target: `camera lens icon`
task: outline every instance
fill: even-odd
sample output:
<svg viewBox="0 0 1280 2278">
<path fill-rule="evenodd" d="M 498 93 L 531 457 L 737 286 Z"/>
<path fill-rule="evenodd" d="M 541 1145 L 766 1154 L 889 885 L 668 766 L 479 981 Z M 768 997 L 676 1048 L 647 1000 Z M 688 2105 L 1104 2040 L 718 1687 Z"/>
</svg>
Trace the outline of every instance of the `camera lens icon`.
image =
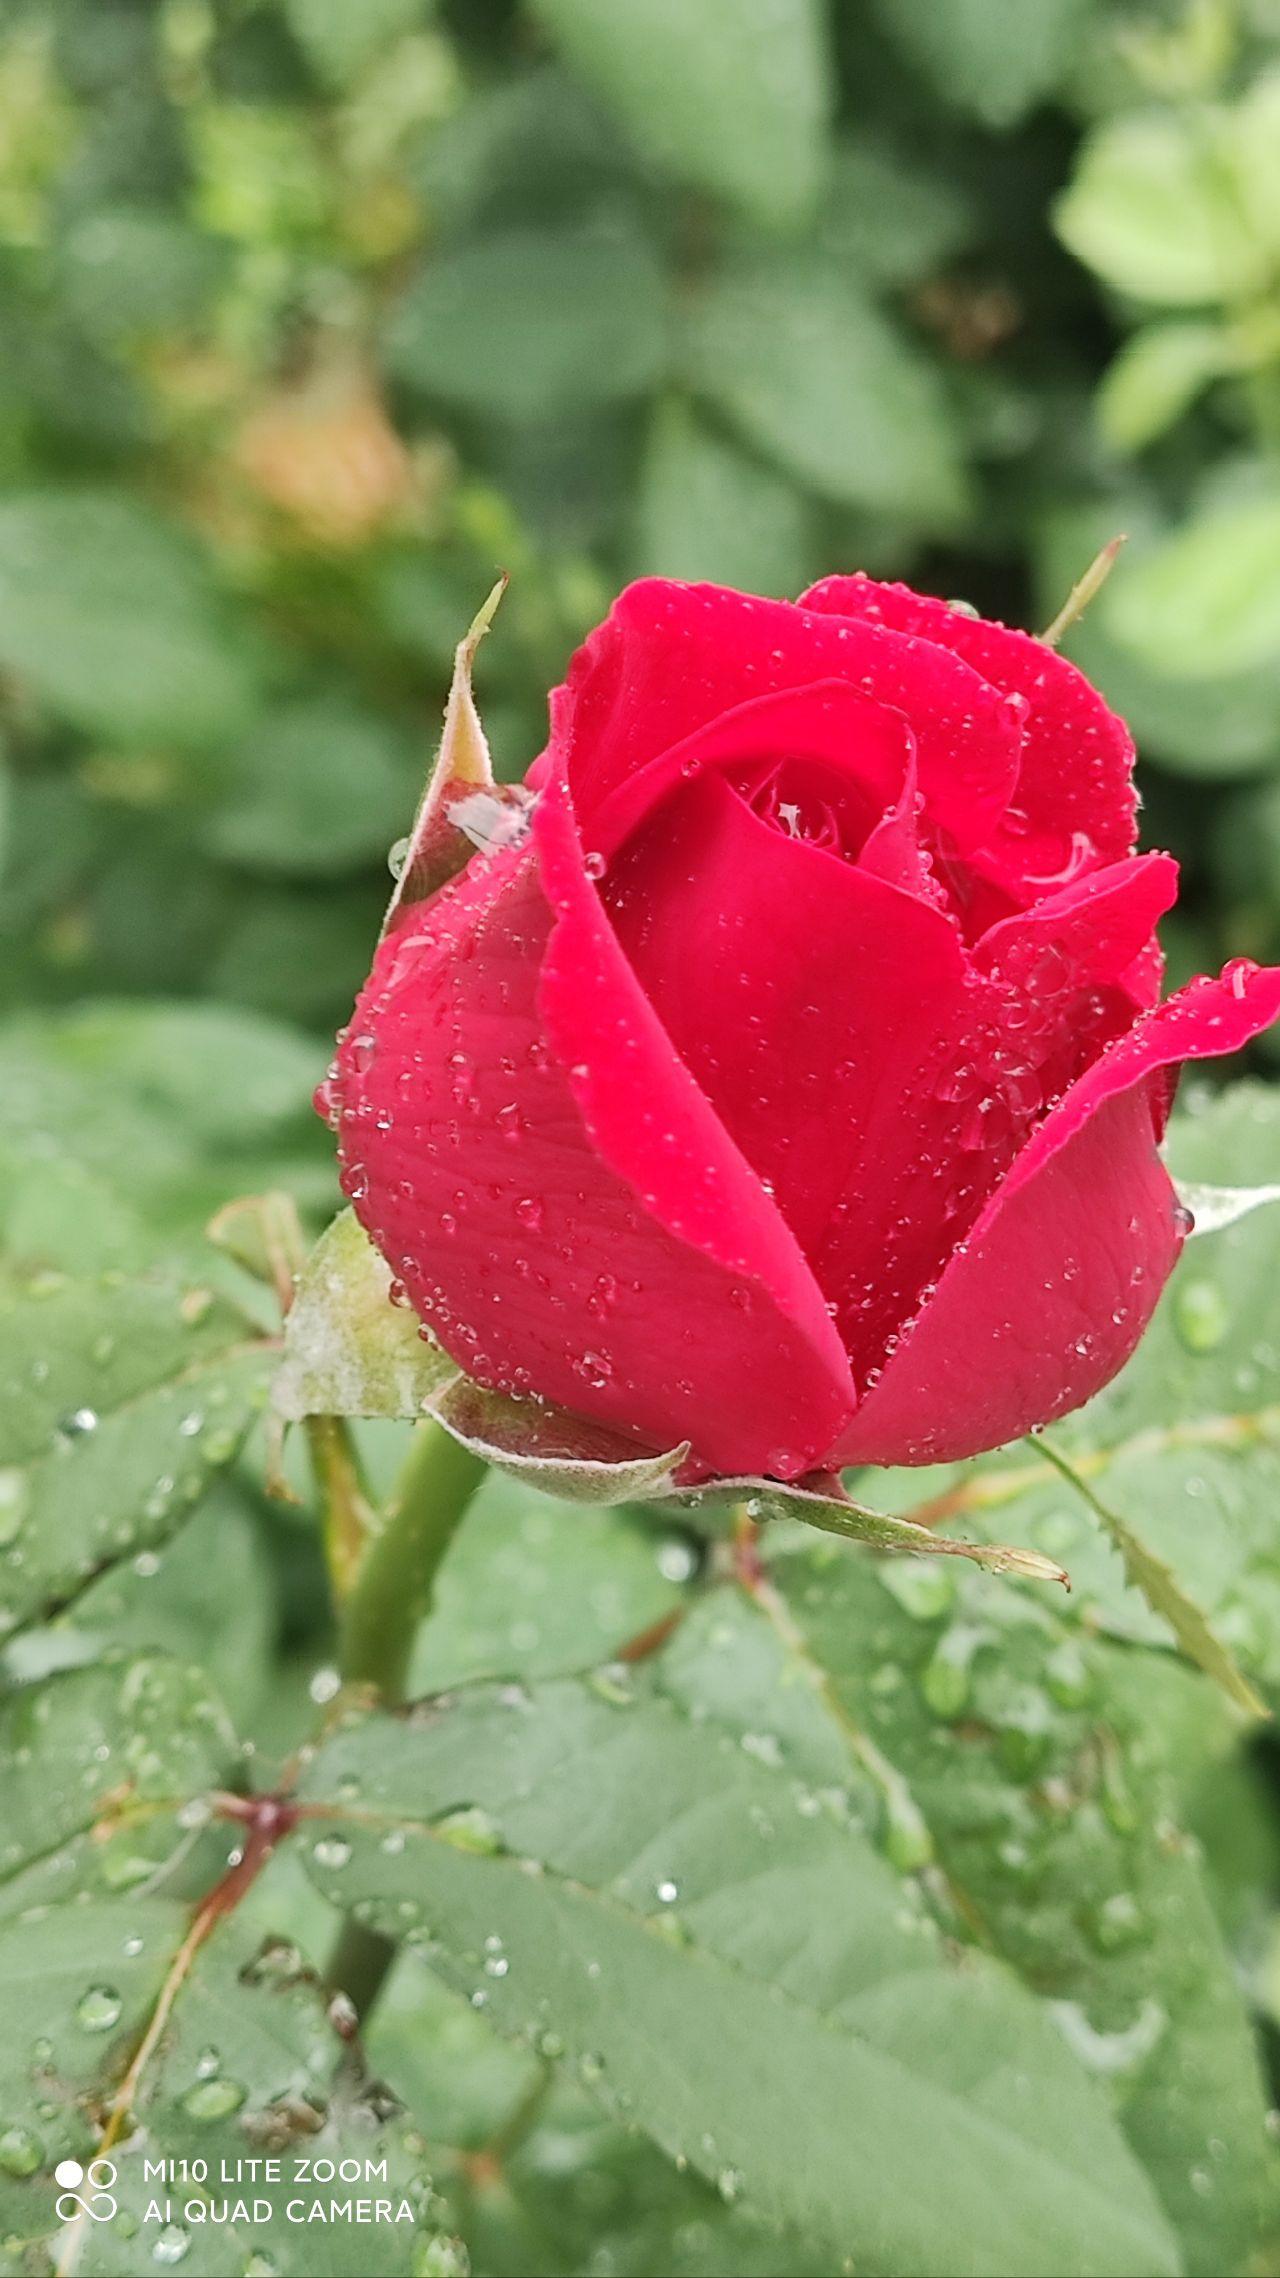
<svg viewBox="0 0 1280 2278">
<path fill-rule="evenodd" d="M 54 2171 L 54 2180 L 60 2187 L 60 2194 L 55 2203 L 55 2213 L 60 2221 L 72 2222 L 82 2215 L 95 2222 L 111 2221 L 117 2211 L 117 2202 L 110 2187 L 116 2183 L 117 2169 L 109 2159 L 93 2159 L 85 2165 L 73 2158 L 60 2161 Z"/>
</svg>

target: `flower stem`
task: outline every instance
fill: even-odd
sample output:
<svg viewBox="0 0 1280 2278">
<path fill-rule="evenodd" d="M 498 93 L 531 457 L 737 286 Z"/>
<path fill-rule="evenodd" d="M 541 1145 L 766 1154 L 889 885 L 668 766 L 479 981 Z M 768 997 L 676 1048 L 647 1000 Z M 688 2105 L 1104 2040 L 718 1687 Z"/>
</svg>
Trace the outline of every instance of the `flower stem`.
<svg viewBox="0 0 1280 2278">
<path fill-rule="evenodd" d="M 487 1468 L 482 1460 L 458 1444 L 436 1421 L 420 1423 L 380 1528 L 369 1542 L 340 1613 L 339 1668 L 345 1682 L 373 1687 L 386 1707 L 398 1707 L 405 1701 L 412 1649 L 418 1628 L 431 1609 L 437 1572 L 469 1503 Z M 362 2019 L 372 2007 L 395 1957 L 395 1944 L 349 1917 L 342 1926 L 327 1972 L 328 1984 L 345 1992 Z"/>
<path fill-rule="evenodd" d="M 369 1543 L 341 1613 L 339 1665 L 344 1682 L 372 1686 L 389 1707 L 404 1701 L 412 1646 L 418 1627 L 430 1611 L 438 1569 L 469 1502 L 487 1470 L 483 1460 L 461 1446 L 433 1419 L 418 1425 L 406 1463 L 389 1502 L 381 1528 Z"/>
</svg>

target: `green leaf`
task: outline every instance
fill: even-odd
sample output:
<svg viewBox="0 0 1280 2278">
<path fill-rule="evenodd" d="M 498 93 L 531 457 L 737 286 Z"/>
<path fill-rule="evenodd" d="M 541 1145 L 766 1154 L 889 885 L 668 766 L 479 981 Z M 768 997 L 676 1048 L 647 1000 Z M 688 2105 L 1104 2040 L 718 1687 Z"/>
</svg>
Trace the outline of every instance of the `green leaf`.
<svg viewBox="0 0 1280 2278">
<path fill-rule="evenodd" d="M 538 9 L 568 60 L 619 116 L 640 149 L 665 171 L 716 193 L 764 224 L 791 223 L 811 211 L 820 182 L 833 93 L 823 14 L 816 0 L 704 0 L 694 9 L 677 0 L 634 0 L 623 10 L 604 0 L 537 0 Z"/>
<path fill-rule="evenodd" d="M 490 1464 L 564 1500 L 606 1505 L 650 1500 L 670 1494 L 673 1478 L 689 1455 L 689 1442 L 657 1455 L 636 1454 L 629 1441 L 603 1427 L 533 1397 L 511 1398 L 489 1391 L 455 1372 L 452 1379 L 431 1394 L 426 1406 L 460 1444 Z"/>
<path fill-rule="evenodd" d="M 1227 113 L 1205 114 L 1168 108 L 1123 114 L 1099 127 L 1085 143 L 1074 180 L 1055 210 L 1057 232 L 1069 249 L 1116 289 L 1146 301 L 1169 305 L 1226 304 L 1265 286 L 1272 255 L 1242 203 L 1234 170 L 1236 123 Z"/>
<path fill-rule="evenodd" d="M 876 14 L 905 56 L 918 67 L 947 105 L 968 110 L 991 126 L 1002 127 L 1016 123 L 1065 74 L 1072 57 L 1072 44 L 1082 25 L 1089 0 L 1037 0 L 1033 7 L 1020 0 L 921 0 L 876 0 Z"/>
<path fill-rule="evenodd" d="M 273 1387 L 273 1401 L 281 1413 L 295 1422 L 311 1415 L 418 1418 L 435 1390 L 458 1375 L 456 1364 L 423 1334 L 413 1310 L 391 1302 L 391 1272 L 349 1208 L 333 1219 L 305 1263 L 285 1326 L 284 1358 Z"/>
<path fill-rule="evenodd" d="M 698 1551 L 682 1533 L 652 1516 L 559 1502 L 497 1472 L 484 1481 L 443 1563 L 433 1592 L 433 1608 L 415 1643 L 410 1691 L 447 1690 L 478 1679 L 526 1680 L 589 1670 L 660 1627 L 676 1613 L 698 1565 Z"/>
<path fill-rule="evenodd" d="M 769 1752 L 809 1799 L 845 1795 L 879 1827 L 888 1855 L 917 1866 L 944 1928 L 999 1954 L 1044 2001 L 1072 2051 L 1099 2082 L 1178 2231 L 1193 2272 L 1247 2267 L 1275 2204 L 1276 2154 L 1268 2139 L 1265 2085 L 1230 1958 L 1214 1920 L 1199 1851 L 1179 1830 L 1180 1794 L 1197 1762 L 1220 1785 L 1237 1722 L 1197 1674 L 1153 1654 L 1114 1651 L 1076 1634 L 1062 1607 L 964 1574 L 885 1565 L 791 1538 L 778 1546 L 753 1597 L 720 1595 L 693 1613 L 665 1653 L 659 1679 L 691 1714 L 709 1717 L 748 1750 Z"/>
<path fill-rule="evenodd" d="M 401 1948 L 363 2032 L 370 2064 L 404 2102 L 415 2122 L 433 2143 L 482 2149 L 539 2087 L 543 2069 L 535 2050 L 516 2047 L 498 2037 L 484 2015 L 438 1977 L 417 1953 Z M 316 1907 L 331 1911 L 309 1883 L 304 1885 Z"/>
<path fill-rule="evenodd" d="M 744 591 L 792 597 L 804 587 L 812 557 L 809 506 L 788 481 L 715 433 L 682 403 L 674 401 L 658 407 L 644 461 L 637 504 L 638 532 L 635 566 L 638 573 L 730 585 Z"/>
<path fill-rule="evenodd" d="M 1070 1577 L 1053 1561 L 1036 1550 L 1018 1546 L 956 1540 L 900 1516 L 874 1510 L 844 1496 L 825 1496 L 802 1487 L 789 1487 L 761 1478 L 717 1480 L 711 1488 L 690 1498 L 695 1507 L 702 1500 L 736 1503 L 751 1520 L 793 1519 L 845 1540 L 886 1552 L 964 1558 L 995 1573 L 1006 1573 L 1029 1579 L 1067 1584 Z"/>
<path fill-rule="evenodd" d="M 1122 1558 L 1126 1580 L 1142 1594 L 1150 1608 L 1167 1623 L 1183 1652 L 1250 1716 L 1267 1717 L 1267 1707 L 1246 1679 L 1198 1606 L 1183 1592 L 1172 1569 L 1152 1552 L 1133 1528 L 1100 1498 L 1081 1474 L 1048 1441 L 1038 1441 L 1039 1452 L 1081 1495 Z"/>
<path fill-rule="evenodd" d="M 0 1935 L 0 1983 L 11 2028 L 0 2062 L 0 2108 L 33 2115 L 16 2159 L 0 2175 L 5 2233 L 16 2243 L 41 2241 L 88 2278 L 177 2263 L 206 2278 L 235 2278 L 264 2264 L 283 2278 L 343 2278 L 358 2251 L 360 2270 L 396 2278 L 408 2268 L 456 2270 L 433 2224 L 430 2184 L 420 2165 L 421 2143 L 358 2070 L 327 2012 L 326 1997 L 295 1948 L 234 1913 L 193 1937 L 189 1908 L 173 1901 L 138 1897 L 78 1907 L 74 1941 L 59 1913 L 11 1924 Z M 114 2110 L 132 2055 L 124 2126 L 102 2138 L 114 2167 L 115 2217 L 69 2230 L 54 2217 L 53 2162 L 103 2156 L 87 2114 Z M 308 2219 L 314 2202 L 353 2211 Z M 157 2161 L 178 2163 L 168 2176 L 156 2177 Z M 352 2209 L 360 2199 L 372 2209 L 362 2223 Z M 377 2218 L 371 2205 L 381 2198 L 392 2211 Z"/>
<path fill-rule="evenodd" d="M 1152 669 L 1175 681 L 1209 679 L 1249 670 L 1272 661 L 1280 647 L 1280 497 L 1264 495 L 1243 503 L 1220 506 L 1195 516 L 1126 569 L 1125 577 L 1116 581 L 1108 611 L 1108 628 Z"/>
<path fill-rule="evenodd" d="M 588 2094 L 558 2083 L 544 2102 L 535 2125 L 503 2160 L 502 2188 L 489 2188 L 482 2163 L 460 2158 L 453 2173 L 443 2167 L 439 2178 L 476 2269 L 555 2273 L 604 2267 L 623 2272 L 660 2272 L 672 2278 L 830 2278 L 831 2262 L 820 2246 L 765 2226 L 696 2175 L 678 2172 L 647 2140 L 608 2120 Z M 398 2088 L 405 2074 L 394 2071 Z M 420 2103 L 407 2095 L 416 2114 Z"/>
<path fill-rule="evenodd" d="M 82 216 L 69 232 L 61 251 L 62 288 L 69 308 L 90 336 L 106 343 L 191 326 L 225 275 L 225 248 L 214 239 L 195 230 L 177 216 L 140 205 L 100 207 Z"/>
<path fill-rule="evenodd" d="M 658 1698 L 602 1699 L 588 1687 L 562 1682 L 516 1697 L 479 1691 L 404 1719 L 359 1721 L 329 1741 L 306 1773 L 307 1796 L 328 1811 L 308 1826 L 310 1871 L 322 1890 L 370 1921 L 426 1942 L 452 1980 L 481 1998 L 503 2031 L 549 2036 L 616 2110 L 765 2219 L 793 2222 L 865 2267 L 982 2269 L 991 2273 L 1173 2271 L 1173 2246 L 1138 2169 L 1052 2026 L 1011 1979 L 976 1956 L 959 1970 L 859 1827 L 798 1806 L 791 1778 Z M 482 1851 L 452 1841 L 451 1823 L 464 1803 L 492 1831 Z M 930 2189 L 918 2189 L 920 2142 L 929 2143 Z"/>
<path fill-rule="evenodd" d="M 349 0 L 285 0 L 285 14 L 296 38 L 320 76 L 333 87 L 343 89 L 356 80 L 381 49 L 424 19 L 424 0 L 360 0 L 360 6 L 352 7 Z"/>
<path fill-rule="evenodd" d="M 0 501 L 0 662 L 27 682 L 52 709 L 88 731 L 134 743 L 162 742 L 192 747 L 225 739 L 242 728 L 255 700 L 256 682 L 244 639 L 230 620 L 199 552 L 187 538 L 125 496 L 93 491 L 15 495 Z"/>
<path fill-rule="evenodd" d="M 1084 1410 L 1054 1427 L 1055 1442 L 1090 1487 L 1152 1557 L 1171 1570 L 1179 1594 L 1198 1611 L 1249 1678 L 1271 1689 L 1280 1683 L 1280 1558 L 1273 1515 L 1280 1490 L 1280 1431 L 1273 1297 L 1280 1268 L 1280 1214 L 1264 1211 L 1197 1241 L 1179 1265 L 1136 1354 L 1117 1379 Z M 1023 1449 L 922 1479 L 920 1473 L 875 1474 L 876 1496 L 907 1515 L 920 1515 L 923 1492 L 930 1517 L 1029 1539 L 1070 1569 L 1076 1618 L 1124 1637 L 1171 1645 L 1171 1630 L 1126 1582 L 1121 1556 L 1080 1498 Z M 1170 1163 L 1177 1177 L 1224 1176 L 1243 1185 L 1273 1168 L 1280 1148 L 1280 1098 L 1260 1085 L 1244 1083 L 1173 1122 Z"/>
<path fill-rule="evenodd" d="M 82 1274 L 106 1271 L 141 1262 L 147 1255 L 147 1238 L 137 1212 L 105 1183 L 90 1174 L 72 1158 L 51 1151 L 47 1157 L 33 1157 L 0 1137 L 0 1191 L 3 1195 L 0 1248 L 7 1266 L 22 1277 L 50 1270 Z"/>
<path fill-rule="evenodd" d="M 271 1357 L 238 1311 L 197 1282 L 158 1276 L 131 1281 L 112 1276 L 82 1283 L 55 1276 L 0 1296 L 0 1631 L 8 1631 L 68 1604 L 100 1571 L 168 1539 L 216 1474 L 234 1457 L 266 1393 Z"/>
<path fill-rule="evenodd" d="M 1149 325 L 1132 335 L 1108 369 L 1098 397 L 1099 420 L 1105 439 L 1120 451 L 1137 451 L 1161 436 L 1183 416 L 1203 390 L 1213 380 L 1232 368 L 1231 342 L 1223 329 L 1213 323 L 1188 321 Z"/>
<path fill-rule="evenodd" d="M 762 255 L 730 265 L 712 284 L 690 319 L 687 362 L 697 391 L 723 411 L 747 438 L 802 483 L 834 501 L 884 512 L 930 527 L 948 525 L 964 510 L 965 484 L 956 437 L 939 377 L 920 352 L 901 335 L 849 275 L 816 259 Z"/>
<path fill-rule="evenodd" d="M 280 1594 L 268 1529 L 236 1483 L 225 1476 L 216 1481 L 193 1517 L 165 1544 L 109 1569 L 76 1598 L 73 1609 L 44 1629 L 27 1629 L 12 1640 L 4 1656 L 5 1673 L 24 1680 L 121 1652 L 160 1652 L 201 1667 L 223 1698 L 234 1701 L 242 1722 L 254 1712 L 268 1680 L 280 1617 Z"/>
<path fill-rule="evenodd" d="M 948 257 L 973 242 L 977 231 L 976 212 L 955 177 L 924 170 L 915 152 L 905 155 L 860 126 L 858 138 L 839 147 L 830 190 L 819 224 L 819 242 L 835 261 L 854 264 L 873 281 L 889 286 L 904 286 L 930 274 Z"/>
<path fill-rule="evenodd" d="M 1240 200 L 1261 242 L 1273 255 L 1280 250 L 1280 101 L 1280 72 L 1273 68 L 1257 77 L 1230 114 L 1229 145 Z"/>
<path fill-rule="evenodd" d="M 1073 579 L 1107 539 L 1123 528 L 1129 535 L 1120 570 L 1084 617 L 1071 628 L 1064 645 L 1074 660 L 1129 723 L 1140 748 L 1158 755 L 1164 769 L 1200 780 L 1244 776 L 1271 771 L 1280 731 L 1280 666 L 1273 660 L 1249 673 L 1194 680 L 1172 678 L 1117 639 L 1108 616 L 1117 590 L 1164 534 L 1154 520 L 1148 500 L 1130 495 L 1086 505 L 1058 508 L 1041 531 L 1038 619 L 1045 622 L 1060 604 Z"/>
<path fill-rule="evenodd" d="M 382 858 L 403 827 L 416 785 L 416 768 L 401 736 L 383 720 L 339 699 L 318 695 L 264 713 L 235 753 L 226 790 L 203 835 L 212 851 L 246 869 L 267 872 L 327 877 Z"/>
<path fill-rule="evenodd" d="M 16 1915 L 36 1901 L 73 1898 L 87 1889 L 111 1893 L 154 1879 L 186 1841 L 180 1814 L 189 1798 L 226 1780 L 239 1752 L 234 1732 L 202 1674 L 174 1660 L 144 1656 L 115 1659 L 58 1674 L 12 1692 L 0 1706 L 0 1916 Z"/>
<path fill-rule="evenodd" d="M 269 247 L 283 254 L 292 247 L 314 245 L 318 234 L 329 223 L 338 193 L 335 176 L 326 171 L 320 140 L 306 114 L 269 101 L 247 100 L 192 104 L 187 114 L 192 158 L 197 174 L 197 215 L 207 229 L 260 250 Z"/>
<path fill-rule="evenodd" d="M 561 2273 L 606 2265 L 621 2272 L 660 2272 L 678 2278 L 829 2278 L 830 2261 L 819 2248 L 766 2227 L 694 2174 L 680 2174 L 648 2140 L 606 2118 L 595 2099 L 563 2077 L 550 2077 L 538 2052 L 502 2040 L 484 2014 L 434 1973 L 416 1953 L 402 1947 L 363 2035 L 369 2061 L 432 2145 L 459 2146 L 461 2157 L 436 2156 L 436 2180 L 477 2270 Z M 494 2145 L 500 2147 L 501 2180 L 491 2172 Z"/>
<path fill-rule="evenodd" d="M 238 1192 L 305 1180 L 327 1200 L 332 1179 L 323 1132 L 311 1109 L 311 1095 L 324 1063 L 320 1046 L 282 1024 L 248 1012 L 206 1003 L 124 1002 L 96 999 L 69 1013 L 29 1016 L 0 1028 L 0 1160 L 12 1168 L 3 1214 L 9 1252 L 19 1260 L 82 1273 L 96 1264 L 136 1263 L 197 1232 L 214 1209 Z M 54 1217 L 60 1193 L 77 1216 L 58 1225 Z M 78 1249 L 76 1238 L 83 1222 L 100 1255 Z"/>
<path fill-rule="evenodd" d="M 151 1113 L 177 1124 L 203 1145 L 221 1151 L 278 1143 L 302 1117 L 308 1117 L 320 1058 L 314 1041 L 275 1022 L 237 1008 L 198 1002 L 168 1003 L 162 998 L 143 1003 L 92 1001 L 42 1029 L 41 1036 L 51 1066 L 91 1081 L 100 1099 L 114 1086 Z"/>
<path fill-rule="evenodd" d="M 641 394 L 653 383 L 664 357 L 665 331 L 662 275 L 649 248 L 635 233 L 598 228 L 545 233 L 529 229 L 478 240 L 432 258 L 406 293 L 392 319 L 386 346 L 393 375 L 422 393 L 473 416 L 505 422 L 544 422 Z"/>
<path fill-rule="evenodd" d="M 350 2042 L 350 2013 L 335 2009 L 281 1925 L 299 1916 L 289 1862 L 271 1855 L 288 1826 L 272 1799 L 242 1805 L 222 1792 L 238 1751 L 224 1714 L 195 1673 L 152 1656 L 67 1673 L 23 1690 L 0 1706 L 0 1795 L 6 1836 L 0 1860 L 0 1991 L 7 2027 L 0 2059 L 0 2230 L 17 2266 L 118 2274 L 180 2261 L 197 2273 L 239 2278 L 262 2263 L 281 2273 L 346 2273 L 355 2241 L 362 2269 L 396 2278 L 407 2268 L 455 2270 L 433 2228 L 433 2202 L 420 2166 L 421 2141 L 404 2128 L 393 2099 L 372 2087 Z M 116 2211 L 96 2224 L 55 2209 L 57 2162 L 107 2158 Z M 341 2203 L 386 2196 L 392 2210 L 360 2218 Z"/>
</svg>

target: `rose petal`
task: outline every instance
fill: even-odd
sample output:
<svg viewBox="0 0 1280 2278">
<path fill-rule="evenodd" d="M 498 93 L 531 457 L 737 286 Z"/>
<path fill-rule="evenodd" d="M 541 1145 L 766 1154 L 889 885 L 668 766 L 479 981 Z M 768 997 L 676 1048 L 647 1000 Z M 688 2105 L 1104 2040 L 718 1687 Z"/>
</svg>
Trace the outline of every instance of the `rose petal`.
<svg viewBox="0 0 1280 2278">
<path fill-rule="evenodd" d="M 590 850 L 597 859 L 606 862 L 669 794 L 702 773 L 743 766 L 755 759 L 810 759 L 837 768 L 865 791 L 876 814 L 911 820 L 916 786 L 915 743 L 903 715 L 869 699 L 841 681 L 828 680 L 758 698 L 723 713 L 620 783 L 591 814 Z"/>
<path fill-rule="evenodd" d="M 810 1255 L 840 1195 L 857 1192 L 869 1246 L 882 1242 L 889 1195 L 903 1148 L 923 1142 L 922 1075 L 941 1044 L 966 1018 L 966 960 L 955 929 L 931 904 L 765 822 L 716 774 L 683 785 L 624 850 L 602 886 L 602 897 L 646 998 L 744 1156 L 768 1184 L 802 1248 Z"/>
<path fill-rule="evenodd" d="M 715 587 L 648 579 L 629 586 L 574 658 L 566 683 L 551 696 L 551 746 L 529 776 L 534 785 L 549 777 L 552 752 L 566 761 L 578 815 L 591 846 L 595 813 L 610 794 L 642 767 L 749 698 L 834 678 L 908 716 L 916 738 L 920 787 L 959 848 L 977 845 L 989 837 L 1008 801 L 1017 774 L 1025 700 L 1002 693 L 949 649 L 864 620 L 848 620 Z"/>
<path fill-rule="evenodd" d="M 949 1026 L 928 1076 L 904 1098 L 877 1168 L 875 1212 L 869 1219 L 862 1182 L 855 1178 L 837 1201 L 819 1245 L 810 1252 L 823 1287 L 833 1300 L 859 1388 L 882 1363 L 890 1340 L 972 1226 L 1050 1103 L 1060 1097 L 1113 1038 L 1131 1026 L 1143 1000 L 1128 991 L 1134 957 L 1149 938 L 1159 912 L 1172 899 L 1177 869 L 1166 856 L 1129 860 L 1082 878 L 1030 912 L 991 928 L 977 945 L 968 1006 Z"/>
<path fill-rule="evenodd" d="M 1034 874 L 1045 884 L 1071 860 L 1073 839 L 1081 834 L 1099 860 L 1117 860 L 1135 844 L 1137 806 L 1133 783 L 1134 750 L 1128 729 L 1075 666 L 1033 636 L 951 607 L 945 601 L 860 575 L 825 578 L 801 597 L 801 606 L 923 637 L 962 658 L 997 689 L 1024 697 L 1029 704 L 1012 830 L 1006 825 L 996 834 L 997 868 L 1014 880 Z"/>
<path fill-rule="evenodd" d="M 335 1085 L 345 1182 L 362 1222 L 439 1341 L 479 1381 L 510 1392 L 529 1389 L 657 1448 L 689 1438 L 711 1469 L 804 1470 L 852 1410 L 852 1393 L 843 1352 L 797 1246 L 641 1002 L 585 875 L 577 878 L 622 974 L 619 989 L 580 922 L 563 946 L 569 991 L 586 1009 L 580 1043 L 590 1064 L 565 1073 L 538 1008 L 539 973 L 548 962 L 552 1011 L 561 994 L 547 949 L 554 925 L 531 848 L 480 860 L 382 945 L 340 1053 Z M 607 1100 L 605 1141 L 620 1120 L 629 1140 L 622 1165 L 606 1160 L 590 1112 L 597 1097 Z"/>
<path fill-rule="evenodd" d="M 1165 1072 L 1187 1058 L 1233 1053 L 1280 1016 L 1280 971 L 1236 967 L 1217 980 L 1196 980 L 1112 1045 L 1041 1124 L 901 1342 L 832 1455 L 833 1463 L 925 1463 L 962 1457 L 1005 1442 L 1078 1407 L 1112 1377 L 1137 1345 L 1182 1244 L 1174 1190 L 1157 1152 L 1161 1098 L 1169 1088 Z"/>
<path fill-rule="evenodd" d="M 974 948 L 976 968 L 1011 987 L 1026 987 L 1038 993 L 1080 990 L 1124 981 L 1135 966 L 1145 967 L 1157 922 L 1177 899 L 1178 866 L 1171 856 L 1154 852 L 1089 872 L 1029 909 L 989 927 Z"/>
</svg>

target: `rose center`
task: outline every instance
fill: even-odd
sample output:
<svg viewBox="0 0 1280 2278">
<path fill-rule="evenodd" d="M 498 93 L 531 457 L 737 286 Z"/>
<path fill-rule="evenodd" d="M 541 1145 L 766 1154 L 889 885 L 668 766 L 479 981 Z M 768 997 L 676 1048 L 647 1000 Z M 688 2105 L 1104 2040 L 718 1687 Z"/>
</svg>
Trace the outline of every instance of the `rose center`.
<svg viewBox="0 0 1280 2278">
<path fill-rule="evenodd" d="M 856 861 L 881 815 L 872 794 L 841 771 L 813 759 L 783 754 L 753 761 L 727 771 L 729 782 L 753 813 L 784 836 L 810 843 L 846 860 Z"/>
</svg>

